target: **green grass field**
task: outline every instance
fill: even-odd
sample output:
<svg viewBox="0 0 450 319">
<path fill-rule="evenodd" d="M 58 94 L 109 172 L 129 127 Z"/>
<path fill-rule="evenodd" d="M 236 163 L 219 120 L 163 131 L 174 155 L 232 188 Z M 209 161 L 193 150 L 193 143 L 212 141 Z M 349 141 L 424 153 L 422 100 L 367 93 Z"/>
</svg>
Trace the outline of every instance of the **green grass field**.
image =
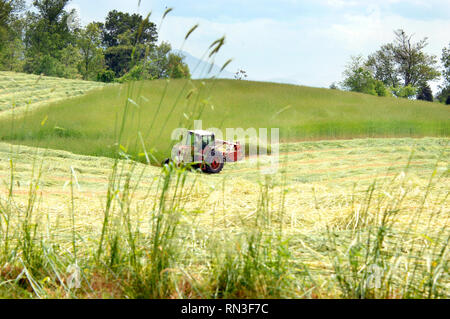
<svg viewBox="0 0 450 319">
<path fill-rule="evenodd" d="M 383 98 L 355 93 L 287 85 L 226 80 L 208 81 L 195 81 L 173 80 L 169 82 L 156 81 L 109 87 L 89 93 L 77 98 L 52 103 L 33 112 L 25 117 L 16 118 L 12 124 L 12 116 L 0 118 L 0 136 L 3 141 L 70 151 L 78 154 L 98 156 L 114 156 L 114 147 L 123 115 L 127 117 L 121 142 L 129 154 L 136 155 L 141 144 L 136 140 L 137 133 L 141 132 L 148 150 L 153 150 L 159 160 L 170 154 L 170 136 L 174 128 L 192 126 L 195 120 L 202 119 L 204 128 L 280 128 L 282 142 L 327 139 L 343 139 L 363 137 L 403 137 L 450 136 L 450 108 L 439 104 L 392 98 Z"/>
</svg>

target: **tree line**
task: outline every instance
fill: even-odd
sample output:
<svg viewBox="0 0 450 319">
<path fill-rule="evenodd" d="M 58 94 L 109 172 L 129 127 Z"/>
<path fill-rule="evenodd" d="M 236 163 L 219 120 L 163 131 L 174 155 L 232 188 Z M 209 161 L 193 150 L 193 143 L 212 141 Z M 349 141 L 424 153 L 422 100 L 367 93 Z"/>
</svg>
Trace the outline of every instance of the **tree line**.
<svg viewBox="0 0 450 319">
<path fill-rule="evenodd" d="M 104 22 L 92 22 L 85 26 L 81 26 L 78 20 L 76 11 L 67 9 L 70 0 L 34 0 L 31 9 L 26 9 L 25 0 L 0 0 L 0 70 L 30 73 L 74 79 L 79 78 L 105 82 L 168 78 L 190 78 L 190 71 L 182 56 L 173 51 L 170 44 L 166 42 L 158 43 L 157 25 L 141 15 L 121 12 L 114 10 L 109 12 Z"/>
<path fill-rule="evenodd" d="M 403 29 L 394 31 L 395 37 L 393 42 L 383 45 L 380 49 L 366 57 L 360 55 L 352 58 L 350 63 L 346 67 L 343 74 L 344 80 L 340 83 L 340 87 L 345 90 L 364 93 L 379 96 L 395 96 L 401 98 L 414 98 L 427 101 L 434 101 L 433 93 L 429 83 L 443 77 L 443 83 L 440 87 L 440 91 L 436 94 L 436 99 L 443 103 L 450 104 L 450 44 L 443 49 L 441 59 L 443 70 L 440 70 L 437 56 L 426 54 L 424 50 L 428 44 L 426 37 L 414 43 L 412 35 L 408 35 Z M 337 84 L 332 84 L 331 88 L 338 88 Z"/>
</svg>

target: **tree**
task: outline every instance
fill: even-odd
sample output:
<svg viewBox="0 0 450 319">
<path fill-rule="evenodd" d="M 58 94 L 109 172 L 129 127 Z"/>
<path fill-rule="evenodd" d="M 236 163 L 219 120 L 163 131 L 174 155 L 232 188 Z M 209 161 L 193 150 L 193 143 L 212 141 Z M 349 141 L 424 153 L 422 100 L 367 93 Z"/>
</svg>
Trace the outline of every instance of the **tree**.
<svg viewBox="0 0 450 319">
<path fill-rule="evenodd" d="M 442 56 L 441 61 L 444 67 L 443 74 L 444 81 L 444 85 L 447 87 L 450 86 L 450 42 L 448 47 L 444 47 L 442 51 Z"/>
<path fill-rule="evenodd" d="M 9 26 L 10 21 L 13 8 L 12 7 L 11 1 L 7 0 L 0 0 L 0 50 L 3 48 L 7 38 Z"/>
<path fill-rule="evenodd" d="M 190 78 L 190 71 L 188 65 L 183 62 L 184 58 L 182 55 L 172 52 L 171 46 L 168 42 L 163 42 L 150 53 L 149 52 L 147 59 L 134 66 L 130 71 L 119 79 L 120 82 L 167 78 Z"/>
<path fill-rule="evenodd" d="M 56 74 L 60 77 L 72 79 L 81 78 L 81 76 L 78 72 L 79 68 L 82 63 L 82 57 L 79 48 L 70 44 L 61 51 L 60 59 L 58 65 L 62 69 L 58 69 Z"/>
<path fill-rule="evenodd" d="M 109 12 L 104 25 L 100 23 L 103 39 L 103 45 L 106 49 L 105 54 L 105 61 L 108 67 L 115 72 L 117 77 L 124 75 L 142 60 L 143 60 L 148 52 L 154 49 L 158 37 L 155 24 L 149 21 L 148 17 L 144 19 L 141 15 L 125 13 L 114 10 Z"/>
<path fill-rule="evenodd" d="M 167 78 L 171 75 L 168 72 L 168 57 L 172 49 L 170 44 L 166 42 L 162 42 L 160 45 L 150 52 L 148 60 L 146 64 L 147 71 L 151 78 L 158 79 L 163 78 Z"/>
<path fill-rule="evenodd" d="M 105 62 L 107 66 L 110 70 L 114 71 L 117 78 L 127 73 L 132 67 L 132 56 L 134 48 L 132 46 L 122 45 L 111 47 L 105 50 Z"/>
<path fill-rule="evenodd" d="M 115 77 L 115 73 L 113 71 L 104 69 L 105 70 L 101 70 L 97 75 L 97 81 L 102 82 L 109 83 L 114 82 Z"/>
<path fill-rule="evenodd" d="M 418 91 L 417 98 L 419 100 L 421 100 L 433 102 L 433 94 L 432 90 L 428 84 L 425 83 L 421 85 Z"/>
<path fill-rule="evenodd" d="M 24 0 L 0 0 L 0 68 L 5 70 L 16 71 L 20 71 L 22 66 L 24 46 L 22 42 L 22 36 L 24 25 L 22 18 L 22 12 L 24 11 L 25 5 Z"/>
<path fill-rule="evenodd" d="M 99 24 L 95 23 L 90 23 L 84 28 L 80 30 L 78 42 L 77 43 L 80 50 L 82 62 L 80 66 L 80 72 L 84 80 L 95 79 L 100 71 L 104 69 L 104 60 L 103 49 L 101 48 L 102 36 L 101 30 Z"/>
<path fill-rule="evenodd" d="M 428 82 L 437 79 L 440 74 L 436 67 L 437 61 L 435 56 L 424 53 L 424 50 L 428 44 L 427 37 L 415 43 L 410 36 L 400 29 L 395 31 L 395 38 L 393 43 L 385 44 L 376 52 L 368 56 L 367 61 L 363 61 L 362 57 L 353 61 L 353 65 L 348 66 L 344 73 L 345 79 L 343 83 L 345 88 L 349 90 L 382 96 L 391 95 L 385 87 L 390 87 L 393 94 L 398 97 L 410 98 L 417 94 L 417 86 L 426 86 Z"/>
<path fill-rule="evenodd" d="M 440 74 L 436 66 L 437 60 L 435 56 L 424 53 L 423 49 L 428 45 L 426 37 L 416 43 L 412 42 L 412 36 L 407 35 L 403 30 L 400 29 L 394 32 L 396 37 L 393 44 L 387 46 L 387 48 L 390 52 L 396 65 L 396 71 L 399 77 L 402 81 L 405 87 L 409 85 L 414 86 L 434 80 L 438 78 Z"/>
<path fill-rule="evenodd" d="M 417 88 L 410 85 L 406 85 L 408 86 L 391 87 L 391 90 L 394 95 L 399 98 L 408 98 L 406 99 L 412 98 L 417 95 L 418 90 Z"/>
<path fill-rule="evenodd" d="M 57 76 L 68 73 L 62 71 L 64 65 L 60 62 L 65 49 L 70 45 L 76 46 L 76 38 L 70 23 L 75 11 L 68 12 L 65 9 L 70 0 L 36 0 L 32 3 L 37 12 L 28 12 L 26 20 L 27 24 L 27 28 L 25 33 L 26 59 L 25 70 L 30 73 L 42 73 L 46 75 Z"/>
<path fill-rule="evenodd" d="M 441 91 L 438 95 L 438 97 L 439 101 L 443 103 L 447 101 L 447 97 L 449 97 L 450 95 L 450 44 L 449 42 L 449 46 L 443 48 L 442 53 L 441 61 L 444 68 L 442 73 L 444 82 L 442 86 L 440 87 Z"/>
<path fill-rule="evenodd" d="M 389 94 L 383 82 L 374 78 L 370 68 L 367 65 L 367 63 L 362 56 L 351 57 L 351 62 L 347 66 L 344 72 L 344 80 L 341 85 L 345 89 L 350 91 L 357 92 L 379 96 L 388 96 Z"/>
<path fill-rule="evenodd" d="M 375 79 L 382 81 L 388 87 L 392 86 L 394 87 L 398 86 L 400 82 L 394 57 L 394 52 L 392 44 L 388 44 L 383 46 L 377 51 L 373 54 L 369 56 L 366 65 L 370 68 L 373 75 Z"/>
<path fill-rule="evenodd" d="M 138 14 L 132 14 L 120 12 L 116 10 L 113 10 L 108 13 L 105 23 L 102 27 L 103 35 L 103 43 L 105 47 L 111 47 L 128 44 L 134 46 L 138 44 L 149 45 L 156 43 L 158 37 L 155 23 L 150 22 L 148 18 L 144 18 Z M 128 31 L 130 43 L 123 43 L 119 37 Z"/>
<path fill-rule="evenodd" d="M 183 56 L 174 53 L 170 53 L 168 59 L 168 68 L 167 72 L 170 78 L 190 78 L 190 72 L 189 68 L 187 64 L 183 62 Z"/>
</svg>

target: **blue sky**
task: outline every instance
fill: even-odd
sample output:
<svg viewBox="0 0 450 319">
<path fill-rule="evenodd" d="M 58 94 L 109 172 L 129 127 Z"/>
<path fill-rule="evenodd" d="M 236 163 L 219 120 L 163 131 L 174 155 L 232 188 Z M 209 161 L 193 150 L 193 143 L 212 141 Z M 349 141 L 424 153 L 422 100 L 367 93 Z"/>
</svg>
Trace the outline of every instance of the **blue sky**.
<svg viewBox="0 0 450 319">
<path fill-rule="evenodd" d="M 385 43 L 392 41 L 394 29 L 402 28 L 408 33 L 415 34 L 415 40 L 429 37 L 429 45 L 425 50 L 440 57 L 442 48 L 450 43 L 450 0 L 359 0 L 321 0 L 311 1 L 289 0 L 163 0 L 142 0 L 138 10 L 138 0 L 72 0 L 70 6 L 78 10 L 81 22 L 103 21 L 108 11 L 115 9 L 130 12 L 138 12 L 144 15 L 152 10 L 152 21 L 158 24 L 166 7 L 173 7 L 174 10 L 165 21 L 160 32 L 160 39 L 170 42 L 175 49 L 179 49 L 186 33 L 193 25 L 199 23 L 199 27 L 182 49 L 200 58 L 213 40 L 226 35 L 226 44 L 217 59 L 217 65 L 231 58 L 235 60 L 226 70 L 233 72 L 240 68 L 246 70 L 251 80 L 286 82 L 311 86 L 328 87 L 331 83 L 342 79 L 342 71 L 352 55 L 369 54 Z"/>
</svg>

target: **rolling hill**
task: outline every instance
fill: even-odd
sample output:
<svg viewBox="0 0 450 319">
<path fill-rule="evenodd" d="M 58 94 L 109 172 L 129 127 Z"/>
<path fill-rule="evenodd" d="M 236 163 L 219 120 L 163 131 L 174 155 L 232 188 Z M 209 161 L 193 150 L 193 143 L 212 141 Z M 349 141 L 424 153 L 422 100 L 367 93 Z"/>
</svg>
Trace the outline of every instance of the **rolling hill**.
<svg viewBox="0 0 450 319">
<path fill-rule="evenodd" d="M 147 150 L 151 150 L 159 160 L 170 154 L 172 130 L 181 127 L 192 127 L 195 120 L 203 119 L 203 128 L 215 127 L 220 129 L 233 128 L 279 128 L 281 142 L 356 138 L 367 137 L 422 137 L 427 136 L 448 137 L 450 133 L 450 108 L 441 104 L 382 97 L 332 90 L 281 84 L 228 80 L 159 80 L 105 87 L 74 98 L 52 102 L 35 110 L 26 116 L 16 119 L 7 116 L 0 119 L 0 139 L 7 142 L 65 150 L 84 155 L 113 156 L 117 150 L 117 144 L 121 144 L 121 150 L 133 156 L 142 155 L 142 142 L 137 138 L 140 131 Z M 30 96 L 34 90 L 30 83 Z"/>
</svg>

